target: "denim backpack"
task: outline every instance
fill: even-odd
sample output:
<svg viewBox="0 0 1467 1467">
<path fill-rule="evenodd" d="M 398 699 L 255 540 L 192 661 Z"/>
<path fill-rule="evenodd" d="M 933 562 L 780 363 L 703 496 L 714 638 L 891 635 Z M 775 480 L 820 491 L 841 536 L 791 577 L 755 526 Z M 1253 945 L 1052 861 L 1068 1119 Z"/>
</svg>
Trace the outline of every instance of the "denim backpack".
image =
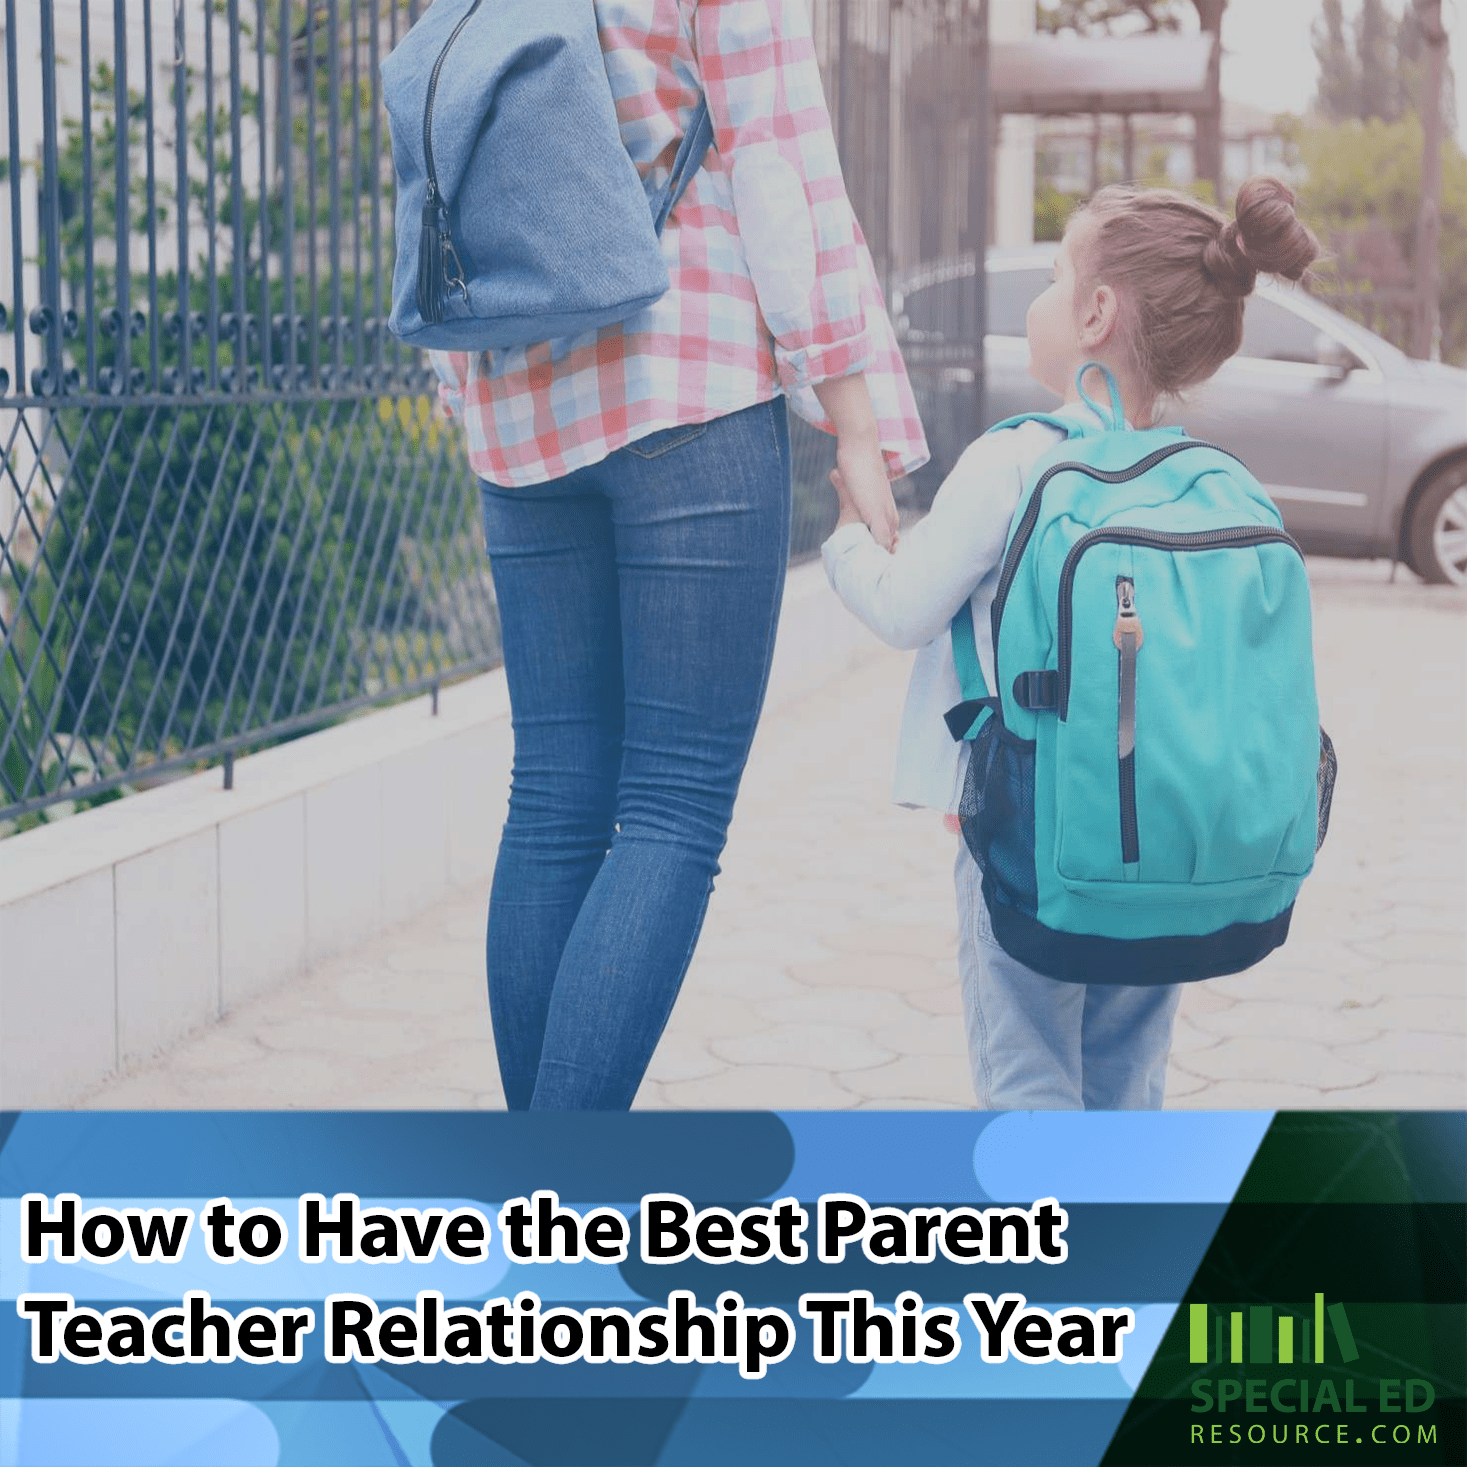
<svg viewBox="0 0 1467 1467">
<path fill-rule="evenodd" d="M 658 238 L 671 210 L 700 165 L 713 137 L 705 101 L 700 103 L 666 184 L 650 197 L 621 139 L 591 0 L 436 0 L 381 65 L 397 183 L 395 266 L 389 327 L 399 338 L 424 348 L 481 351 L 561 338 L 624 319 L 658 300 L 671 285 Z"/>
<path fill-rule="evenodd" d="M 992 609 L 996 693 L 989 694 L 978 662 L 968 602 L 952 622 L 952 644 L 964 700 L 945 716 L 954 738 L 973 742 L 959 814 L 964 837 L 978 865 L 994 935 L 1006 952 L 1038 972 L 1065 981 L 1139 985 L 1200 979 L 1243 970 L 1285 941 L 1295 898 L 1327 827 L 1336 760 L 1319 722 L 1312 655 L 1310 593 L 1302 555 L 1263 488 L 1236 458 L 1175 428 L 1127 430 L 1110 373 L 1111 416 L 1094 407 L 1106 428 L 1036 413 L 1004 421 L 998 428 L 1039 417 L 1068 436 L 1035 466 L 1014 514 Z"/>
</svg>

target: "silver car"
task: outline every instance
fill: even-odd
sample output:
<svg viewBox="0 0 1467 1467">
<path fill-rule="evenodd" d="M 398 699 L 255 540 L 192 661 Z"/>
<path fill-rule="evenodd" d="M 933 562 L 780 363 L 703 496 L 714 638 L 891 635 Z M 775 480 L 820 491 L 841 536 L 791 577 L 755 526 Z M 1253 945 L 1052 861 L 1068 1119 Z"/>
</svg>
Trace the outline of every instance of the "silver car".
<svg viewBox="0 0 1467 1467">
<path fill-rule="evenodd" d="M 1427 581 L 1467 585 L 1467 370 L 1411 359 L 1381 338 L 1297 290 L 1264 283 L 1246 304 L 1243 347 L 1210 381 L 1170 407 L 1164 418 L 1239 455 L 1275 499 L 1287 526 L 1306 549 L 1328 554 L 1399 557 Z M 934 464 L 943 466 L 966 438 L 971 371 L 954 366 L 949 323 L 960 318 L 964 282 L 974 277 L 972 256 L 912 271 L 892 288 L 890 305 L 934 441 Z M 1028 376 L 1025 318 L 1029 305 L 1049 283 L 1054 246 L 1015 253 L 991 253 L 987 261 L 984 427 L 1014 413 L 1052 407 L 1052 396 Z M 935 491 L 936 468 L 916 488 L 921 499 Z"/>
</svg>

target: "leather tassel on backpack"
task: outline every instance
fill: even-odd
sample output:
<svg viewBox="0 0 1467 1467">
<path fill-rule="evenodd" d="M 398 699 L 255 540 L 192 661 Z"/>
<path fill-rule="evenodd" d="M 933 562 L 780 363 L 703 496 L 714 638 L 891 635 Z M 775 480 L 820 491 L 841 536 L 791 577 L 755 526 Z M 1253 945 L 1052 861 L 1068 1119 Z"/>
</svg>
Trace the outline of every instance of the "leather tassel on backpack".
<svg viewBox="0 0 1467 1467">
<path fill-rule="evenodd" d="M 441 207 L 435 186 L 430 180 L 422 212 L 419 242 L 416 298 L 419 313 L 425 323 L 437 324 L 443 322 L 446 299 L 445 246 L 447 242 L 440 230 Z"/>
</svg>

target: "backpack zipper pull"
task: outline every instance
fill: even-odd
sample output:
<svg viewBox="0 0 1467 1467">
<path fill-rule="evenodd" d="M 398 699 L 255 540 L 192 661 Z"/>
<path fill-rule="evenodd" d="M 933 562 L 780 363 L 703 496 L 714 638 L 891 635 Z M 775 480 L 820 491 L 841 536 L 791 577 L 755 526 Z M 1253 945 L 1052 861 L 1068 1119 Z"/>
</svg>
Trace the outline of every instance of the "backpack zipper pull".
<svg viewBox="0 0 1467 1467">
<path fill-rule="evenodd" d="M 1113 635 L 1114 646 L 1120 651 L 1127 651 L 1122 638 L 1131 637 L 1135 638 L 1129 650 L 1133 654 L 1142 646 L 1144 633 L 1134 602 L 1134 582 L 1128 577 L 1118 577 L 1116 582 L 1117 612 Z"/>
<path fill-rule="evenodd" d="M 446 229 L 446 211 L 441 204 L 435 183 L 429 179 L 421 216 L 416 297 L 419 313 L 425 322 L 437 324 L 443 320 L 443 308 L 446 295 L 445 277 L 449 252 L 452 248 Z"/>
<path fill-rule="evenodd" d="M 1135 773 L 1137 653 L 1143 641 L 1143 632 L 1134 601 L 1134 581 L 1122 575 L 1116 579 L 1117 613 L 1112 638 L 1118 653 L 1118 701 L 1117 750 L 1119 781 L 1120 827 L 1122 862 L 1129 866 L 1139 862 L 1139 839 L 1137 823 Z"/>
</svg>

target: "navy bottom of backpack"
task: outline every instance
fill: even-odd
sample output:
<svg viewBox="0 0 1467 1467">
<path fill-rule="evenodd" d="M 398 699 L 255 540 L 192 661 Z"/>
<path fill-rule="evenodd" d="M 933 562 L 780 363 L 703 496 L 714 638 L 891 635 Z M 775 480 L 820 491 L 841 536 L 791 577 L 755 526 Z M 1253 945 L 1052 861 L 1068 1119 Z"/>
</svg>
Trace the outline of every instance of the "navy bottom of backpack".
<svg viewBox="0 0 1467 1467">
<path fill-rule="evenodd" d="M 1010 956 L 1043 975 L 1065 982 L 1144 986 L 1198 980 L 1236 973 L 1251 967 L 1286 941 L 1293 910 L 1292 902 L 1273 918 L 1263 922 L 1238 922 L 1208 934 L 1124 939 L 1056 931 L 1004 902 L 985 872 L 982 889 L 996 940 Z"/>
</svg>

